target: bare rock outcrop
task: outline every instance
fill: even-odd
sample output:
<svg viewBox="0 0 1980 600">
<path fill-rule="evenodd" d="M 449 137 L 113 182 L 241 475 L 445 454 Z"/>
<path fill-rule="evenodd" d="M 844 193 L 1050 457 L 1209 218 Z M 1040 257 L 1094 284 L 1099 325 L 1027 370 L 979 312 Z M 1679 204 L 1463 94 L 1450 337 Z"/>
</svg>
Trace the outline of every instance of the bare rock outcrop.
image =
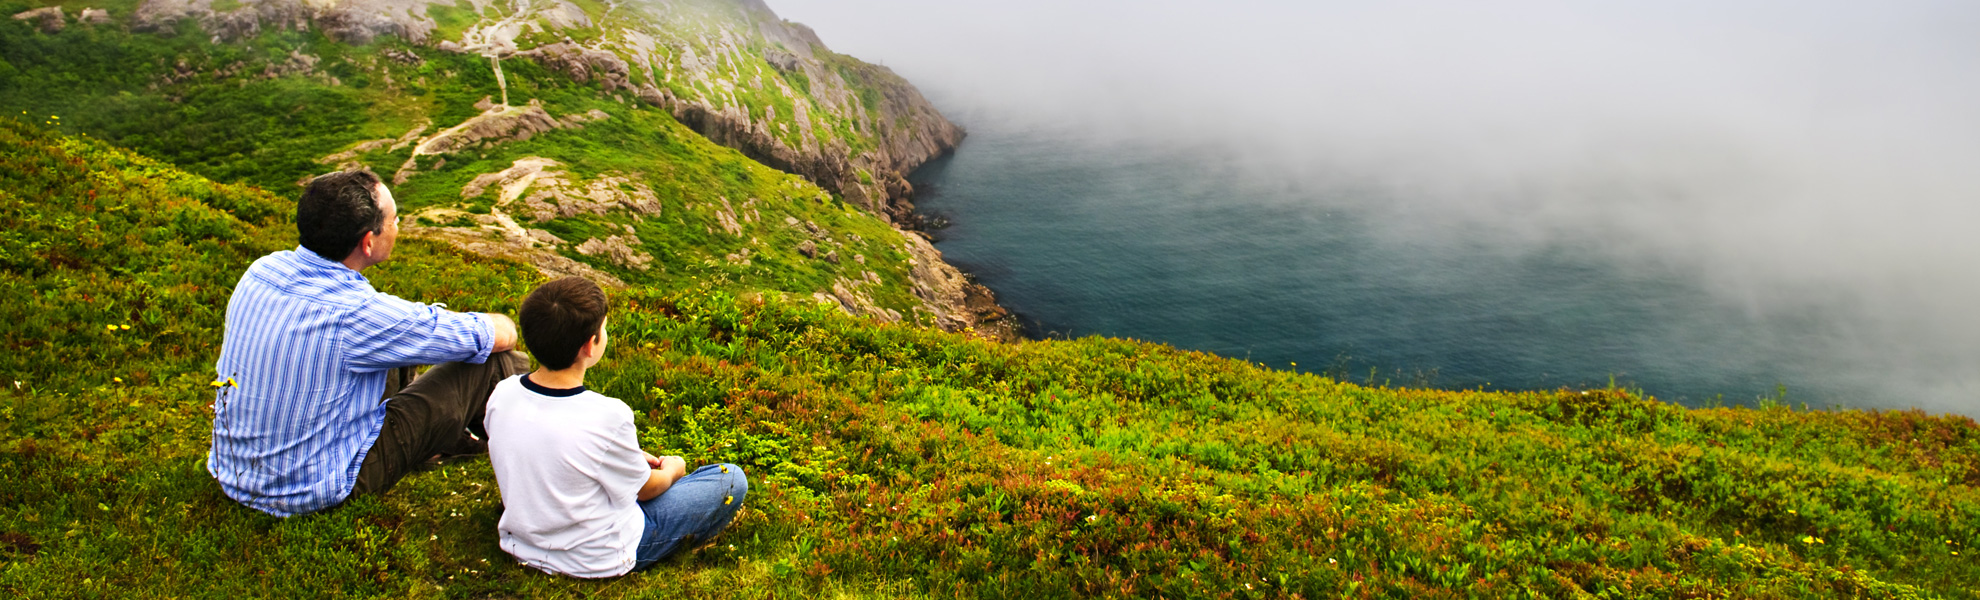
<svg viewBox="0 0 1980 600">
<path fill-rule="evenodd" d="M 871 271 L 863 273 L 862 279 L 836 278 L 830 292 L 815 292 L 812 297 L 822 302 L 836 305 L 847 313 L 891 323 L 902 321 L 902 316 L 898 311 L 879 306 L 863 288 L 881 283 L 879 277 Z"/>
<path fill-rule="evenodd" d="M 512 161 L 512 166 L 505 170 L 479 175 L 463 187 L 461 194 L 462 199 L 478 197 L 485 193 L 490 186 L 500 186 L 499 204 L 505 205 L 520 197 L 545 169 L 563 166 L 560 162 L 551 159 L 539 157 L 526 157 Z"/>
<path fill-rule="evenodd" d="M 440 241 L 465 251 L 486 257 L 513 260 L 530 265 L 548 277 L 580 276 L 610 287 L 625 287 L 625 283 L 617 277 L 551 251 L 534 248 L 499 239 L 491 239 L 482 232 L 474 229 L 418 227 L 406 229 L 407 235 Z"/>
<path fill-rule="evenodd" d="M 410 215 L 409 224 L 402 227 L 402 235 L 439 241 L 477 255 L 518 261 L 532 266 L 550 277 L 581 276 L 607 286 L 624 287 L 624 282 L 616 277 L 558 253 L 558 247 L 564 242 L 546 231 L 524 228 L 503 214 L 472 215 L 454 208 L 429 208 Z M 458 224 L 440 226 L 426 225 L 433 222 Z"/>
<path fill-rule="evenodd" d="M 905 236 L 911 263 L 910 277 L 914 286 L 914 293 L 934 315 L 938 326 L 950 331 L 973 331 L 994 339 L 1012 341 L 1021 337 L 1021 327 L 1005 309 L 997 304 L 991 291 L 943 260 L 941 252 L 922 236 L 910 234 Z"/>
<path fill-rule="evenodd" d="M 527 106 L 513 107 L 493 104 L 488 97 L 475 105 L 485 111 L 457 125 L 419 140 L 412 153 L 394 176 L 394 185 L 401 184 L 417 173 L 418 157 L 456 152 L 472 148 L 486 147 L 506 142 L 527 140 L 538 134 L 561 129 L 582 129 L 585 123 L 609 118 L 609 114 L 594 109 L 584 113 L 567 115 L 562 118 L 553 117 L 541 107 L 540 101 L 532 100 Z M 411 141 L 404 137 L 393 144 L 394 149 Z M 407 136 L 412 137 L 425 130 L 423 126 Z"/>
<path fill-rule="evenodd" d="M 78 16 L 78 22 L 91 25 L 107 25 L 111 23 L 111 19 L 107 10 L 94 8 L 83 8 Z"/>
<path fill-rule="evenodd" d="M 624 236 L 612 235 L 603 239 L 591 238 L 576 247 L 576 251 L 587 256 L 599 256 L 619 266 L 641 270 L 649 269 L 653 257 L 637 248 L 642 243 L 637 236 L 630 233 Z"/>
<path fill-rule="evenodd" d="M 458 208 L 432 207 L 412 213 L 407 231 L 413 235 L 439 240 L 473 253 L 521 260 L 552 276 L 577 275 L 616 285 L 624 285 L 612 276 L 559 253 L 566 249 L 631 269 L 650 270 L 654 257 L 641 249 L 642 243 L 630 225 L 623 225 L 626 234 L 587 239 L 573 246 L 547 231 L 529 228 L 511 216 L 512 212 L 540 222 L 581 213 L 602 214 L 624 210 L 640 218 L 661 213 L 661 205 L 651 189 L 635 175 L 609 173 L 584 181 L 562 170 L 563 164 L 543 157 L 527 157 L 514 161 L 508 169 L 477 176 L 462 188 L 461 197 L 469 200 L 495 191 L 496 201 L 486 214 L 472 214 Z"/>
<path fill-rule="evenodd" d="M 66 17 L 61 6 L 51 6 L 28 10 L 12 15 L 12 19 L 24 21 L 34 21 L 43 32 L 56 32 L 64 29 L 66 22 Z"/>
<path fill-rule="evenodd" d="M 499 187 L 496 208 L 529 217 L 535 223 L 582 214 L 604 215 L 619 209 L 640 218 L 661 214 L 662 206 L 655 192 L 635 175 L 605 173 L 586 181 L 580 181 L 562 169 L 562 163 L 542 157 L 527 157 L 514 161 L 509 169 L 477 176 L 462 188 L 461 197 L 465 199 L 481 196 L 492 187 Z"/>
<path fill-rule="evenodd" d="M 428 5 L 453 5 L 449 0 L 241 0 L 228 10 L 215 10 L 213 0 L 142 0 L 133 18 L 133 30 L 170 32 L 180 19 L 196 19 L 204 29 L 221 39 L 230 40 L 256 35 L 266 28 L 306 30 L 313 26 L 331 38 L 348 43 L 367 43 L 380 36 L 395 35 L 417 43 L 424 43 L 438 24 L 427 16 Z"/>
<path fill-rule="evenodd" d="M 561 73 L 579 82 L 599 81 L 606 92 L 622 89 L 634 89 L 628 77 L 630 70 L 626 61 L 611 51 L 585 47 L 571 42 L 559 42 L 516 53 L 510 57 L 530 59 L 553 71 Z"/>
<path fill-rule="evenodd" d="M 582 9 L 567 0 L 556 0 L 550 7 L 540 11 L 539 15 L 554 28 L 562 29 L 589 28 L 593 26 L 592 20 Z"/>
<path fill-rule="evenodd" d="M 517 141 L 527 140 L 537 134 L 564 128 L 564 124 L 544 110 L 539 102 L 533 101 L 529 105 L 518 107 L 494 107 L 462 123 L 421 141 L 415 148 L 414 155 L 428 155 L 454 152 L 488 142 Z"/>
</svg>

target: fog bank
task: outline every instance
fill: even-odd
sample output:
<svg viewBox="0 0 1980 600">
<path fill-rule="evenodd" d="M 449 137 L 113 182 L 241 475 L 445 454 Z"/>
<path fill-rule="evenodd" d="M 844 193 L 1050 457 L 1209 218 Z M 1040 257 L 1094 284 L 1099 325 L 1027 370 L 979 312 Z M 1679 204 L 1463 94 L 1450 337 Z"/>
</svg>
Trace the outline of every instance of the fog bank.
<svg viewBox="0 0 1980 600">
<path fill-rule="evenodd" d="M 1348 2 L 1049 2 L 1026 0 L 960 5 L 884 0 L 773 0 L 780 16 L 813 26 L 834 50 L 893 67 L 962 124 L 1083 130 L 1099 152 L 1119 144 L 1187 149 L 1206 160 L 1230 161 L 1257 179 L 1310 188 L 1314 204 L 1344 203 L 1386 216 L 1370 221 L 1413 243 L 1493 243 L 1512 249 L 1572 246 L 1611 255 L 1618 265 L 1690 272 L 1725 301 L 1761 315 L 1805 312 L 1835 320 L 1837 360 L 1868 378 L 1889 377 L 1893 397 L 1861 403 L 1980 414 L 1980 237 L 1968 231 L 1980 216 L 1980 5 L 1968 2 L 1579 2 L 1524 0 L 1483 4 L 1453 1 Z"/>
</svg>

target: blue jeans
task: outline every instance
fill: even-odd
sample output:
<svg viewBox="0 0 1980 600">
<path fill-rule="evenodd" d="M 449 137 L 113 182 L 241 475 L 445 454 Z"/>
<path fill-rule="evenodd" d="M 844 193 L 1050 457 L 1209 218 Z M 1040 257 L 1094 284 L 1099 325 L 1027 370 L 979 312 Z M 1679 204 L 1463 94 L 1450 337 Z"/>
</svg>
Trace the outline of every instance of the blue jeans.
<svg viewBox="0 0 1980 600">
<path fill-rule="evenodd" d="M 677 550 L 691 549 L 712 538 L 727 527 L 743 504 L 748 488 L 748 482 L 741 468 L 732 464 L 713 464 L 703 466 L 680 479 L 659 496 L 639 503 L 645 517 L 645 526 L 636 553 L 635 570 L 645 569 Z"/>
</svg>

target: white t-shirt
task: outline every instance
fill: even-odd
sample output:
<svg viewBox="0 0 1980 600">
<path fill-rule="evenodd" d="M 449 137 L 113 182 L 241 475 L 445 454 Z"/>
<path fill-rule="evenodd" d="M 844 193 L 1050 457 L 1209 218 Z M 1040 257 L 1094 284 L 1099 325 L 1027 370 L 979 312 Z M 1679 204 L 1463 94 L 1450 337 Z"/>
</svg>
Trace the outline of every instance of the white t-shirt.
<svg viewBox="0 0 1980 600">
<path fill-rule="evenodd" d="M 487 404 L 484 423 L 488 435 L 489 455 L 505 508 L 498 526 L 500 547 L 523 563 L 547 572 L 587 578 L 623 575 L 632 569 L 645 520 L 637 501 L 637 493 L 651 472 L 638 445 L 632 412 L 622 401 L 580 388 L 559 391 L 525 383 L 520 374 L 498 383 Z"/>
</svg>

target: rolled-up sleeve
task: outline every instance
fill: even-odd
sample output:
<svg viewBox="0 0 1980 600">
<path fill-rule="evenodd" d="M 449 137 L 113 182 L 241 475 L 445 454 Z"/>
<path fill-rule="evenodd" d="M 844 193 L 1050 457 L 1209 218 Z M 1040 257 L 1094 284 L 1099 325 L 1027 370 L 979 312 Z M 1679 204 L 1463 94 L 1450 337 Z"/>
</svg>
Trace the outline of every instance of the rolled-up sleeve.
<svg viewBox="0 0 1980 600">
<path fill-rule="evenodd" d="M 479 313 L 459 313 L 378 293 L 346 315 L 341 323 L 340 334 L 346 362 L 354 372 L 370 372 L 406 366 L 437 364 L 451 362 L 483 363 L 493 350 L 493 333 L 489 324 Z"/>
</svg>

